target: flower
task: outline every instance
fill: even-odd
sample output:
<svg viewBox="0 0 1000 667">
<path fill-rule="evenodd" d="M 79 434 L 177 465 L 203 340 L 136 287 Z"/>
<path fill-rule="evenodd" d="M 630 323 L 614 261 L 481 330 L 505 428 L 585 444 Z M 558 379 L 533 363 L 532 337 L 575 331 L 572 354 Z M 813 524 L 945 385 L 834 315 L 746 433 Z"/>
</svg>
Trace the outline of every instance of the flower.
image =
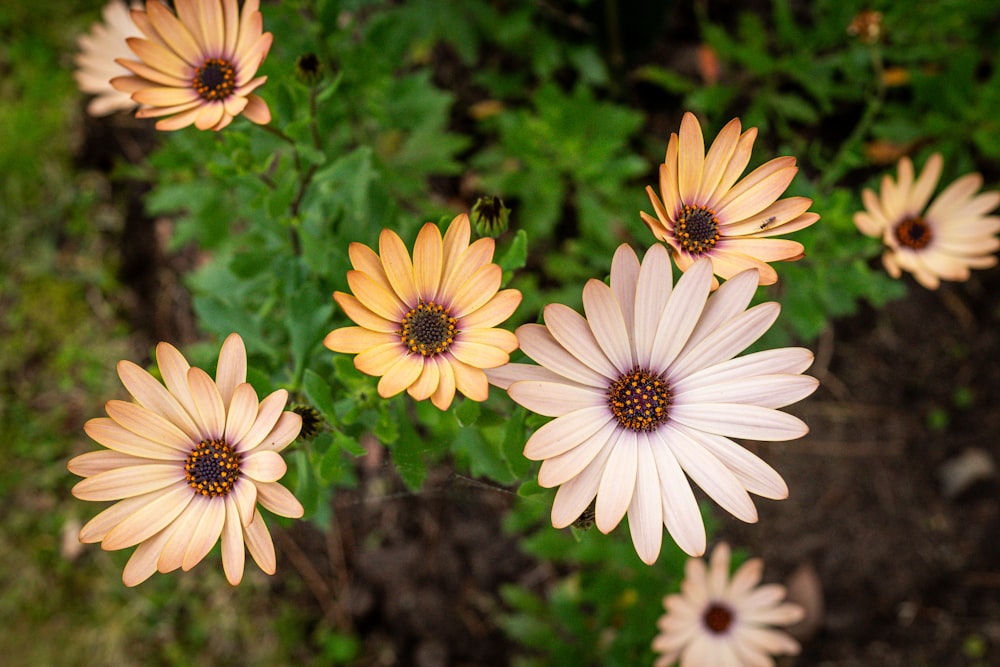
<svg viewBox="0 0 1000 667">
<path fill-rule="evenodd" d="M 68 461 L 69 471 L 85 478 L 71 489 L 76 498 L 95 501 L 119 500 L 87 523 L 79 533 L 81 543 L 101 542 L 104 549 L 115 550 L 138 545 L 124 569 L 123 580 L 128 587 L 139 584 L 158 570 L 165 573 L 181 567 L 185 572 L 201 561 L 221 536 L 222 561 L 227 578 L 233 586 L 241 582 L 244 566 L 244 543 L 261 569 L 273 575 L 276 563 L 272 540 L 256 503 L 283 517 L 301 518 L 304 507 L 279 482 L 287 467 L 279 453 L 297 437 L 302 422 L 299 415 L 284 410 L 288 392 L 279 389 L 260 401 L 246 380 L 246 351 L 241 337 L 234 333 L 226 339 L 220 352 L 215 381 L 202 369 L 190 367 L 179 351 L 166 342 L 156 346 L 157 363 L 166 387 L 133 362 L 120 361 L 117 373 L 136 402 L 112 400 L 105 405 L 108 417 L 91 419 L 83 427 L 89 436 L 107 449 L 85 453 Z"/>
<path fill-rule="evenodd" d="M 777 274 L 768 262 L 800 259 L 804 255 L 802 244 L 791 240 L 767 238 L 807 228 L 819 219 L 818 214 L 806 212 L 813 200 L 803 197 L 779 199 L 798 171 L 794 157 L 776 157 L 736 182 L 748 163 L 757 131 L 754 127 L 742 133 L 739 119 L 733 119 L 721 131 L 706 154 L 701 128 L 695 116 L 687 111 L 681 121 L 680 136 L 671 133 L 664 162 L 659 169 L 661 200 L 649 186 L 646 190 L 656 214 L 655 218 L 642 211 L 640 215 L 655 237 L 669 245 L 678 267 L 685 272 L 700 256 L 711 259 L 714 273 L 726 280 L 746 269 L 755 268 L 759 271 L 759 284 L 768 285 L 777 282 Z"/>
<path fill-rule="evenodd" d="M 135 101 L 144 106 L 135 113 L 138 118 L 163 117 L 155 124 L 158 130 L 176 130 L 193 124 L 199 129 L 221 130 L 241 113 L 254 123 L 267 124 L 272 118 L 266 102 L 252 92 L 266 81 L 266 77 L 253 77 L 270 49 L 273 37 L 271 33 L 262 33 L 262 16 L 258 8 L 260 0 L 246 0 L 241 11 L 236 0 L 175 0 L 176 15 L 158 0 L 148 0 L 145 11 L 132 10 L 132 19 L 146 38 L 131 37 L 126 41 L 139 60 L 120 58 L 116 61 L 134 74 L 113 78 L 110 83 L 119 90 L 130 93 Z"/>
<path fill-rule="evenodd" d="M 134 109 L 137 105 L 130 94 L 115 89 L 110 82 L 113 77 L 128 74 L 127 70 L 116 62 L 117 58 L 130 56 L 131 52 L 126 42 L 127 38 L 137 36 L 141 34 L 133 22 L 127 5 L 119 0 L 112 0 L 102 10 L 103 22 L 95 22 L 88 33 L 79 36 L 77 40 L 80 50 L 74 59 L 77 66 L 74 76 L 81 91 L 96 96 L 88 102 L 87 111 L 91 116 L 104 116 L 118 111 Z M 133 3 L 132 7 L 138 7 L 138 3 Z"/>
<path fill-rule="evenodd" d="M 663 600 L 666 613 L 656 622 L 660 632 L 651 643 L 654 652 L 661 654 L 654 663 L 656 667 L 666 667 L 680 660 L 680 667 L 699 667 L 706 665 L 725 667 L 774 667 L 773 655 L 796 654 L 801 650 L 798 642 L 787 634 L 772 627 L 792 625 L 805 617 L 803 608 L 793 603 L 783 602 L 786 592 L 784 587 L 778 584 L 759 585 L 764 563 L 759 559 L 748 560 L 729 577 L 730 551 L 728 544 L 720 543 L 714 549 L 707 569 L 703 559 L 691 559 L 687 561 L 680 594 L 667 595 Z"/>
<path fill-rule="evenodd" d="M 338 328 L 327 335 L 324 345 L 333 351 L 357 354 L 353 364 L 364 373 L 379 377 L 378 395 L 389 398 L 405 389 L 414 400 L 430 399 L 438 409 L 447 410 L 457 390 L 472 400 L 484 401 L 488 394 L 488 381 L 482 369 L 505 365 L 518 344 L 514 333 L 494 327 L 511 316 L 522 299 L 518 289 L 499 290 L 503 270 L 491 261 L 495 245 L 493 238 L 481 238 L 470 245 L 471 228 L 468 216 L 462 213 L 452 221 L 443 239 L 437 225 L 428 222 L 417 235 L 412 261 L 400 237 L 388 228 L 379 237 L 379 255 L 361 243 L 352 243 L 348 250 L 354 269 L 346 274 L 353 295 L 336 291 L 333 299 L 358 326 Z"/>
<path fill-rule="evenodd" d="M 940 153 L 933 153 L 915 182 L 912 162 L 905 156 L 898 162 L 898 183 L 886 174 L 882 180 L 880 196 L 870 189 L 865 189 L 861 194 L 866 211 L 854 214 L 854 223 L 863 234 L 882 239 L 885 249 L 882 259 L 887 272 L 894 278 L 900 278 L 902 269 L 910 272 L 920 284 L 929 289 L 936 289 L 942 280 L 964 281 L 969 278 L 971 268 L 988 268 L 997 265 L 997 258 L 993 254 L 1000 246 L 1000 241 L 994 236 L 1000 229 L 1000 217 L 987 214 L 1000 204 L 1000 192 L 975 193 L 982 187 L 983 177 L 977 173 L 968 174 L 953 182 L 927 207 L 928 202 L 941 174 L 942 160 Z"/>
<path fill-rule="evenodd" d="M 678 545 L 691 556 L 703 554 L 707 535 L 686 473 L 728 512 L 749 523 L 758 519 L 748 491 L 771 499 L 787 498 L 788 488 L 778 473 L 753 454 L 734 443 L 731 437 L 781 441 L 802 437 L 809 429 L 801 420 L 778 409 L 813 393 L 819 382 L 801 374 L 812 362 L 812 352 L 803 348 L 774 349 L 732 358 L 762 335 L 776 319 L 781 306 L 772 302 L 746 309 L 758 284 L 755 270 L 740 272 L 710 296 L 713 265 L 706 259 L 697 260 L 672 288 L 670 259 L 665 247 L 656 243 L 641 263 L 628 245 L 621 245 L 613 257 L 610 286 L 592 278 L 583 289 L 585 318 L 563 304 L 549 304 L 543 311 L 545 325 L 525 324 L 516 331 L 522 350 L 541 365 L 512 364 L 489 372 L 490 381 L 506 390 L 513 400 L 536 413 L 556 418 L 538 429 L 525 444 L 525 457 L 542 461 L 537 481 L 544 487 L 559 486 L 550 515 L 556 528 L 570 526 L 596 497 L 595 522 L 600 531 L 610 533 L 627 513 L 633 542 L 640 558 L 650 565 L 659 557 L 664 523 Z"/>
</svg>

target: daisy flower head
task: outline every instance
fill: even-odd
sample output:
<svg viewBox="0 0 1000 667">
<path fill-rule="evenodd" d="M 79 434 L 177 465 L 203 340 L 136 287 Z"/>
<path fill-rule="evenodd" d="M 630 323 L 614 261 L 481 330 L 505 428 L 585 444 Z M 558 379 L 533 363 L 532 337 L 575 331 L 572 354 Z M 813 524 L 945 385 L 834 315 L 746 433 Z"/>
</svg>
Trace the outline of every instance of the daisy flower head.
<svg viewBox="0 0 1000 667">
<path fill-rule="evenodd" d="M 942 280 L 964 281 L 968 279 L 972 268 L 989 268 L 997 264 L 995 253 L 1000 247 L 1000 240 L 995 236 L 1000 229 L 1000 217 L 988 214 L 1000 204 L 1000 192 L 977 193 L 984 182 L 979 173 L 966 174 L 952 183 L 927 206 L 940 177 L 943 163 L 940 153 L 934 153 L 928 160 L 919 176 L 915 179 L 913 164 L 907 156 L 898 162 L 898 182 L 888 175 L 883 177 L 879 194 L 867 188 L 862 193 L 865 211 L 854 214 L 854 223 L 863 234 L 881 239 L 885 248 L 882 259 L 887 272 L 894 278 L 899 279 L 903 270 L 910 272 L 919 283 L 929 289 L 936 289 Z"/>
<path fill-rule="evenodd" d="M 80 50 L 73 59 L 77 67 L 73 75 L 81 91 L 95 96 L 87 104 L 87 113 L 93 116 L 104 116 L 119 111 L 135 109 L 137 105 L 130 94 L 116 89 L 111 85 L 110 80 L 115 77 L 129 74 L 128 70 L 116 62 L 117 58 L 130 57 L 132 53 L 126 42 L 127 38 L 142 35 L 131 19 L 129 7 L 123 0 L 111 0 L 102 10 L 103 22 L 95 22 L 88 33 L 79 36 L 77 42 Z M 139 3 L 132 3 L 132 7 L 137 8 Z"/>
<path fill-rule="evenodd" d="M 159 0 L 148 0 L 145 11 L 133 10 L 130 16 L 145 38 L 130 37 L 126 42 L 138 59 L 120 58 L 116 61 L 132 73 L 110 80 L 114 87 L 131 95 L 133 100 L 143 106 L 135 113 L 138 118 L 160 117 L 156 124 L 157 130 L 176 130 L 193 124 L 200 130 L 220 130 L 230 124 L 235 116 L 242 114 L 254 123 L 267 124 L 272 119 L 265 100 L 252 92 L 266 81 L 266 77 L 254 75 L 270 49 L 273 37 L 271 33 L 263 33 L 259 0 L 245 0 L 241 10 L 237 0 L 175 0 L 176 14 Z"/>
<path fill-rule="evenodd" d="M 571 525 L 595 498 L 595 523 L 601 532 L 610 533 L 627 513 L 632 540 L 640 559 L 652 565 L 659 555 L 664 524 L 676 543 L 691 556 L 703 554 L 707 538 L 698 505 L 685 473 L 728 512 L 749 523 L 758 517 L 748 492 L 772 499 L 787 498 L 788 488 L 779 473 L 730 438 L 781 441 L 802 437 L 809 429 L 801 420 L 778 409 L 812 394 L 819 382 L 802 374 L 814 358 L 807 348 L 783 348 L 734 357 L 761 336 L 776 320 L 780 305 L 772 302 L 747 308 L 757 286 L 756 270 L 741 271 L 712 294 L 712 263 L 700 258 L 672 285 L 670 257 L 664 246 L 656 243 L 640 262 L 629 245 L 620 245 L 612 261 L 610 285 L 591 279 L 583 290 L 584 317 L 565 305 L 551 304 L 544 308 L 544 325 L 526 323 L 515 331 L 523 351 L 541 365 L 511 364 L 489 372 L 491 382 L 505 389 L 514 401 L 541 415 L 555 417 L 529 437 L 523 452 L 528 459 L 542 461 L 537 480 L 542 487 L 559 487 L 550 513 L 556 529 Z"/>
<path fill-rule="evenodd" d="M 377 253 L 361 243 L 352 243 L 348 251 L 354 269 L 346 275 L 353 294 L 336 292 L 333 299 L 357 325 L 339 328 L 326 335 L 325 346 L 334 351 L 355 354 L 354 364 L 361 372 L 380 378 L 376 390 L 385 399 L 406 390 L 415 401 L 429 398 L 436 408 L 447 411 L 457 390 L 472 400 L 483 401 L 488 397 L 488 383 L 484 370 L 506 364 L 519 343 L 512 332 L 495 327 L 510 317 L 521 301 L 521 293 L 515 289 L 500 290 L 503 270 L 492 261 L 495 245 L 493 238 L 481 238 L 470 244 L 471 229 L 468 215 L 462 214 L 452 220 L 443 238 L 437 224 L 427 222 L 416 237 L 412 260 L 401 238 L 388 228 L 381 232 Z"/>
<path fill-rule="evenodd" d="M 778 584 L 759 585 L 764 566 L 760 558 L 745 561 L 730 577 L 730 550 L 728 544 L 720 543 L 713 550 L 708 567 L 700 557 L 687 560 L 680 593 L 667 596 L 664 600 L 665 613 L 657 622 L 659 633 L 652 642 L 652 649 L 659 654 L 654 666 L 667 667 L 679 661 L 680 667 L 700 667 L 706 665 L 721 667 L 774 667 L 773 655 L 798 655 L 800 648 L 798 642 L 788 634 L 774 627 L 795 624 L 804 617 L 804 609 L 795 603 L 785 602 L 786 589 Z"/>
<path fill-rule="evenodd" d="M 656 216 L 641 212 L 641 217 L 657 239 L 668 244 L 679 268 L 684 272 L 700 257 L 710 258 L 715 276 L 727 279 L 746 269 L 758 269 L 760 286 L 774 284 L 778 276 L 768 262 L 798 260 L 805 254 L 802 244 L 790 240 L 769 238 L 807 228 L 819 219 L 819 214 L 806 212 L 813 200 L 803 197 L 779 198 L 797 174 L 795 157 L 776 157 L 737 181 L 749 162 L 757 131 L 752 127 L 741 133 L 740 119 L 733 119 L 719 133 L 706 154 L 702 130 L 694 114 L 685 112 L 679 134 L 671 133 L 664 163 L 659 167 L 660 198 L 650 186 L 646 188 Z"/>
<path fill-rule="evenodd" d="M 178 350 L 166 342 L 156 347 L 156 359 L 164 385 L 132 361 L 120 361 L 117 372 L 134 401 L 110 400 L 106 405 L 107 417 L 91 419 L 84 426 L 87 435 L 106 448 L 80 455 L 67 462 L 70 472 L 85 478 L 72 488 L 73 495 L 85 501 L 119 501 L 94 517 L 80 530 L 80 542 L 99 542 L 106 551 L 138 546 L 125 567 L 122 579 L 127 586 L 137 585 L 157 571 L 189 570 L 204 558 L 219 539 L 226 578 L 235 586 L 242 580 L 246 548 L 262 570 L 272 575 L 277 567 L 273 543 L 257 504 L 279 515 L 295 519 L 303 515 L 303 506 L 279 481 L 287 467 L 279 453 L 298 436 L 302 417 L 284 409 L 288 393 L 281 388 L 259 401 L 253 388 L 246 381 L 246 349 L 240 336 L 232 333 L 222 345 L 214 381 L 204 370 L 190 366 Z"/>
</svg>

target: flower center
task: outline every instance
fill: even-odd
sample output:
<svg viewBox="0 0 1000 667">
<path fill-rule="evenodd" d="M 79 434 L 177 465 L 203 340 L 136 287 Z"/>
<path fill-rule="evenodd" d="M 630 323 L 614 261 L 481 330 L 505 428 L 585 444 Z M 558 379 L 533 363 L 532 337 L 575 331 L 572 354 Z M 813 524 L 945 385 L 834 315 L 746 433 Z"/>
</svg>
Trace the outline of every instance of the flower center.
<svg viewBox="0 0 1000 667">
<path fill-rule="evenodd" d="M 730 608 L 717 602 L 713 602 L 704 613 L 702 620 L 705 626 L 713 633 L 720 634 L 725 633 L 730 627 L 734 619 L 734 614 Z"/>
<path fill-rule="evenodd" d="M 432 356 L 445 352 L 454 341 L 454 337 L 457 333 L 456 319 L 450 316 L 449 310 L 433 302 L 421 303 L 409 311 L 403 319 L 401 329 L 397 332 L 400 336 L 403 343 L 413 352 L 418 353 L 425 357 Z"/>
<path fill-rule="evenodd" d="M 193 88 L 203 99 L 212 101 L 224 99 L 233 93 L 235 86 L 235 69 L 230 62 L 217 58 L 212 58 L 207 60 L 196 70 L 193 81 Z"/>
<path fill-rule="evenodd" d="M 240 457 L 238 453 L 223 440 L 210 440 L 199 443 L 188 456 L 185 463 L 186 479 L 189 485 L 198 493 L 205 496 L 224 496 L 231 492 L 239 476 Z"/>
<path fill-rule="evenodd" d="M 932 230 L 922 217 L 914 217 L 903 219 L 895 228 L 895 234 L 900 244 L 907 247 L 918 250 L 927 246 L 933 238 Z"/>
<path fill-rule="evenodd" d="M 683 250 L 689 253 L 697 255 L 703 254 L 715 246 L 720 237 L 719 226 L 714 211 L 703 206 L 693 207 L 685 204 L 675 227 L 675 235 Z"/>
<path fill-rule="evenodd" d="M 622 427 L 636 431 L 653 431 L 667 420 L 669 407 L 672 400 L 672 393 L 666 382 L 660 377 L 640 368 L 636 368 L 623 376 L 610 385 L 608 392 L 609 407 Z"/>
</svg>

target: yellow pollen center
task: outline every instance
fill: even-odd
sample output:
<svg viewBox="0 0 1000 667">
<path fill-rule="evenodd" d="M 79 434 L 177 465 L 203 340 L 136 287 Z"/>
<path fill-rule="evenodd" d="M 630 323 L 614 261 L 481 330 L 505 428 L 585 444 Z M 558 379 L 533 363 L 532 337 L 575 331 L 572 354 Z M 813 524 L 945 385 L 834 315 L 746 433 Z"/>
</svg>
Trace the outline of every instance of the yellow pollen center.
<svg viewBox="0 0 1000 667">
<path fill-rule="evenodd" d="M 913 249 L 918 250 L 927 246 L 933 238 L 932 229 L 923 218 L 919 217 L 906 218 L 897 224 L 894 231 L 897 239 L 901 245 Z"/>
<path fill-rule="evenodd" d="M 734 614 L 730 608 L 718 602 L 713 602 L 704 613 L 703 618 L 703 623 L 708 630 L 716 634 L 721 634 L 726 632 L 730 627 L 734 619 Z"/>
<path fill-rule="evenodd" d="M 720 238 L 719 225 L 714 211 L 703 206 L 693 207 L 685 204 L 675 225 L 674 232 L 677 240 L 683 250 L 691 254 L 700 255 L 712 249 Z"/>
<path fill-rule="evenodd" d="M 440 305 L 433 302 L 421 302 L 406 314 L 401 324 L 401 329 L 397 332 L 403 342 L 411 352 L 418 353 L 427 358 L 444 352 L 449 348 L 458 332 L 456 318 L 451 317 L 449 310 Z"/>
<path fill-rule="evenodd" d="M 622 427 L 635 431 L 653 431 L 667 420 L 672 397 L 672 393 L 666 382 L 660 377 L 640 368 L 636 368 L 612 383 L 608 390 L 608 401 L 610 409 Z"/>
<path fill-rule="evenodd" d="M 191 488 L 201 495 L 212 497 L 217 496 L 224 496 L 231 492 L 239 477 L 240 459 L 239 454 L 223 440 L 201 441 L 187 457 L 185 464 L 186 479 Z"/>
<path fill-rule="evenodd" d="M 212 101 L 225 99 L 235 91 L 235 70 L 232 64 L 224 59 L 212 58 L 205 61 L 195 72 L 192 84 L 195 91 L 205 100 Z"/>
</svg>

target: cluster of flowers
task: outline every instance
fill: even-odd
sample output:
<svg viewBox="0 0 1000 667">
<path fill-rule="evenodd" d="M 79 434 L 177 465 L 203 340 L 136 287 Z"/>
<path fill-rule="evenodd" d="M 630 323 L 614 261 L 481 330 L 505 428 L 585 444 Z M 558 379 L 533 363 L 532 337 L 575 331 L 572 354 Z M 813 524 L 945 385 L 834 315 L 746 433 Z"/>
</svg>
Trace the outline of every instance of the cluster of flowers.
<svg viewBox="0 0 1000 667">
<path fill-rule="evenodd" d="M 733 516 L 751 523 L 758 519 L 750 493 L 775 500 L 787 497 L 788 487 L 773 468 L 733 440 L 786 441 L 805 435 L 807 424 L 780 409 L 813 393 L 819 383 L 804 373 L 814 359 L 809 349 L 794 347 L 739 355 L 769 329 L 779 315 L 778 303 L 750 304 L 758 286 L 778 281 L 770 262 L 796 260 L 805 254 L 801 243 L 772 237 L 803 229 L 819 220 L 807 197 L 780 198 L 798 171 L 794 157 L 776 157 L 745 176 L 757 130 L 731 120 L 707 149 L 696 117 L 688 112 L 670 139 L 660 173 L 659 194 L 647 187 L 654 214 L 640 214 L 657 241 L 641 257 L 625 243 L 613 254 L 609 282 L 592 278 L 582 290 L 583 314 L 557 302 L 544 307 L 542 324 L 525 324 L 512 333 L 499 327 L 520 305 L 520 292 L 501 288 L 502 270 L 493 261 L 494 239 L 472 240 L 468 215 L 457 215 L 444 233 L 432 222 L 420 229 L 411 254 L 397 233 L 384 229 L 376 250 L 351 243 L 348 292 L 336 292 L 333 299 L 356 325 L 335 329 L 324 340 L 329 350 L 352 354 L 358 370 L 380 378 L 376 389 L 383 398 L 405 392 L 446 411 L 458 392 L 475 401 L 485 401 L 492 383 L 530 411 L 554 418 L 529 437 L 523 454 L 540 463 L 539 485 L 558 488 L 550 515 L 554 527 L 570 526 L 593 505 L 594 523 L 606 534 L 626 516 L 636 552 L 647 565 L 658 560 L 664 529 L 691 558 L 680 596 L 668 596 L 655 647 L 665 664 L 770 664 L 769 654 L 797 651 L 794 640 L 765 626 L 793 623 L 802 616 L 777 585 L 759 587 L 762 564 L 750 560 L 729 580 L 729 547 L 717 546 L 708 570 L 698 557 L 707 550 L 704 524 L 688 477 Z M 302 418 L 284 409 L 288 394 L 281 389 L 261 401 L 246 380 L 246 352 L 235 333 L 223 343 L 215 380 L 164 342 L 156 349 L 162 384 L 130 361 L 119 363 L 119 375 L 135 402 L 109 401 L 106 418 L 89 420 L 84 430 L 105 448 L 70 460 L 69 470 L 85 478 L 72 491 L 82 500 L 119 501 L 84 525 L 79 538 L 112 550 L 138 545 L 124 570 L 124 583 L 134 586 L 155 573 L 194 567 L 221 538 L 224 571 L 234 585 L 243 577 L 244 544 L 263 571 L 275 572 L 275 550 L 256 504 L 285 517 L 300 517 L 304 508 L 278 481 L 287 470 L 279 453 L 298 436 Z M 222 129 L 240 113 L 259 125 L 271 121 L 266 102 L 253 93 L 266 79 L 254 76 L 272 44 L 254 0 L 175 0 L 176 13 L 157 0 L 140 9 L 113 2 L 91 34 L 81 38 L 78 78 L 82 89 L 98 95 L 88 108 L 94 115 L 137 106 L 137 117 L 157 117 L 157 129 Z M 1000 218 L 987 215 L 1000 201 L 998 193 L 977 194 L 983 179 L 975 173 L 955 181 L 927 208 L 943 163 L 935 154 L 915 182 L 910 159 L 900 161 L 898 183 L 886 175 L 879 196 L 867 189 L 855 221 L 862 233 L 883 238 L 885 268 L 896 278 L 906 269 L 924 286 L 968 278 L 969 269 L 994 266 Z M 509 362 L 518 347 L 536 364 Z M 673 264 L 682 272 L 674 285 Z"/>
</svg>

